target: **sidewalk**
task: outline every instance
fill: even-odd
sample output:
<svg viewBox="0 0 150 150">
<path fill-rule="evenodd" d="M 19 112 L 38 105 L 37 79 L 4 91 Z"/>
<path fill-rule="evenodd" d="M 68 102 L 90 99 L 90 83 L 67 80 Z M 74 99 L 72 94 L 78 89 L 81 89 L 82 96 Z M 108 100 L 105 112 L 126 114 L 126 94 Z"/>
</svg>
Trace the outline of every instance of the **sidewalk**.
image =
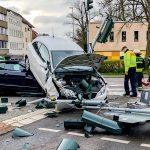
<svg viewBox="0 0 150 150">
<path fill-rule="evenodd" d="M 100 74 L 105 78 L 124 78 L 124 75 L 112 75 Z M 146 74 L 144 74 L 144 78 L 148 78 L 148 75 Z"/>
</svg>

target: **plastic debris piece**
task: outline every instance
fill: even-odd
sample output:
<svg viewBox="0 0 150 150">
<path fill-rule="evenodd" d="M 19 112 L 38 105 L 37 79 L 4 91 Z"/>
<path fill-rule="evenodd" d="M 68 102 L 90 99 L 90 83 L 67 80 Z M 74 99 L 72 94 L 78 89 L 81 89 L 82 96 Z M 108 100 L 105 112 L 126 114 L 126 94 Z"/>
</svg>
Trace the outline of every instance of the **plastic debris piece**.
<svg viewBox="0 0 150 150">
<path fill-rule="evenodd" d="M 49 112 L 45 114 L 46 116 L 51 118 L 58 117 L 58 113 L 56 112 Z"/>
<path fill-rule="evenodd" d="M 93 131 L 95 127 L 91 126 L 90 126 L 86 124 L 84 127 L 85 135 L 85 137 L 88 137 L 86 138 L 90 137 L 90 136 Z"/>
<path fill-rule="evenodd" d="M 84 110 L 83 114 L 82 115 L 82 121 L 83 121 L 87 124 L 91 126 L 98 127 L 99 127 L 108 131 L 112 133 L 119 134 L 123 133 L 122 132 L 122 129 L 120 125 L 115 121 L 113 121 L 109 119 L 103 117 L 90 112 Z"/>
<path fill-rule="evenodd" d="M 24 137 L 33 136 L 34 134 L 28 132 L 20 128 L 16 128 L 13 132 L 12 138 L 13 136 L 13 138 L 20 137 Z"/>
<path fill-rule="evenodd" d="M 63 139 L 56 150 L 76 150 L 81 147 L 79 145 L 75 140 L 69 139 Z"/>
<path fill-rule="evenodd" d="M 1 97 L 1 103 L 8 103 L 8 98 L 3 97 L 2 99 Z"/>
<path fill-rule="evenodd" d="M 0 104 L 0 114 L 2 114 L 7 113 L 5 112 L 9 109 L 8 108 L 6 104 Z"/>
<path fill-rule="evenodd" d="M 55 106 L 55 104 L 49 101 L 47 101 L 43 99 L 44 100 L 42 100 L 38 102 L 37 103 L 36 107 L 37 109 L 48 108 L 54 108 Z"/>
<path fill-rule="evenodd" d="M 25 99 L 22 99 L 18 101 L 14 104 L 18 107 L 26 106 L 27 103 Z"/>
<path fill-rule="evenodd" d="M 82 120 L 81 122 L 81 119 L 77 119 L 79 120 L 65 120 L 64 123 L 64 128 L 67 129 L 84 129 L 85 124 Z"/>
</svg>

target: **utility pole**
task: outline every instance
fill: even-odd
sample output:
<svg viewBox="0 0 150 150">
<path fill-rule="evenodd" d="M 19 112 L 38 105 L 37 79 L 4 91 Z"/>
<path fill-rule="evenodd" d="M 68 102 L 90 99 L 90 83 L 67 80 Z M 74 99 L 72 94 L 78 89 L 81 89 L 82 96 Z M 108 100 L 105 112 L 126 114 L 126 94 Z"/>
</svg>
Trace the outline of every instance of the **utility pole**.
<svg viewBox="0 0 150 150">
<path fill-rule="evenodd" d="M 73 32 L 72 37 L 74 41 L 74 18 L 72 17 L 73 18 L 73 23 L 72 21 L 73 25 Z M 73 7 L 69 7 L 71 10 L 72 8 L 72 16 L 74 15 L 74 12 Z"/>
<path fill-rule="evenodd" d="M 92 53 L 92 51 L 89 41 L 89 33 L 90 19 L 90 9 L 94 8 L 93 7 L 93 0 L 87 0 L 87 1 L 86 5 L 87 3 L 86 7 L 86 11 L 87 25 L 87 51 L 88 53 Z"/>
</svg>

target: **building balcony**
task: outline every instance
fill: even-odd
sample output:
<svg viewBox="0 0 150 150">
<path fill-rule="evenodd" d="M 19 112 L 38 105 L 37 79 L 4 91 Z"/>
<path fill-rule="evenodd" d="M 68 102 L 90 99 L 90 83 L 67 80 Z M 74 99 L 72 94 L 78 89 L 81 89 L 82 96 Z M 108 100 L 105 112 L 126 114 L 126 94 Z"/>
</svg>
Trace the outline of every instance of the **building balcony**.
<svg viewBox="0 0 150 150">
<path fill-rule="evenodd" d="M 9 53 L 9 49 L 1 49 L 0 47 L 0 55 L 3 56 L 7 55 Z"/>
<path fill-rule="evenodd" d="M 0 41 L 8 41 L 8 35 L 4 35 L 0 34 Z"/>
<path fill-rule="evenodd" d="M 8 28 L 8 23 L 6 21 L 0 20 L 0 27 Z"/>
<path fill-rule="evenodd" d="M 7 15 L 7 9 L 1 6 L 0 7 L 0 13 L 5 14 L 3 15 Z"/>
</svg>

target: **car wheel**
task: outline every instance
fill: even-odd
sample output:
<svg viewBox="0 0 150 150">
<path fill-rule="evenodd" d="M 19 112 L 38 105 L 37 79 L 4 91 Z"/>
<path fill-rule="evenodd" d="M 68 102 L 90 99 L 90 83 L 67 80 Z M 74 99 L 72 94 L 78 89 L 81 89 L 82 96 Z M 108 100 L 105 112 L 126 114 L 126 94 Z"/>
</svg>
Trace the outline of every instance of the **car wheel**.
<svg viewBox="0 0 150 150">
<path fill-rule="evenodd" d="M 27 72 L 30 72 L 30 66 L 28 57 L 26 57 L 25 60 L 25 68 Z"/>
</svg>

